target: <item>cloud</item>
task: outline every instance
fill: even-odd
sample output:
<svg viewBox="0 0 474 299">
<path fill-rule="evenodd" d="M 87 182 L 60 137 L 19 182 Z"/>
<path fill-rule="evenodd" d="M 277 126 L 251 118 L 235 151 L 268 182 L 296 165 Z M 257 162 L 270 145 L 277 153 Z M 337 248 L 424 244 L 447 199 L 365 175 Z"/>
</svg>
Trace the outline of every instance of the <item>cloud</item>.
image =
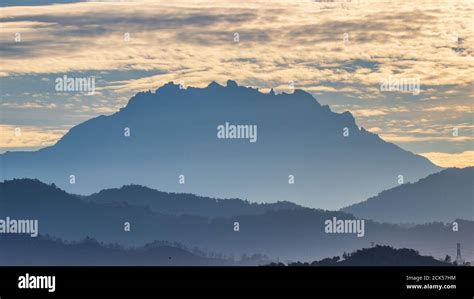
<svg viewBox="0 0 474 299">
<path fill-rule="evenodd" d="M 392 107 L 394 108 L 385 107 L 366 109 L 351 109 L 351 113 L 355 116 L 361 118 L 369 117 L 382 116 L 392 113 L 402 113 L 410 111 L 405 107 L 401 106 L 399 107 Z"/>
<path fill-rule="evenodd" d="M 433 152 L 421 153 L 419 154 L 427 158 L 435 164 L 442 167 L 456 167 L 461 168 L 470 166 L 474 166 L 474 151 L 465 151 L 460 153 L 453 153 Z"/>
<path fill-rule="evenodd" d="M 351 111 L 352 114 L 357 117 L 369 117 L 385 115 L 388 113 L 385 110 L 381 109 L 357 109 Z"/>
<path fill-rule="evenodd" d="M 126 102 L 115 100 L 145 90 L 154 90 L 168 81 L 184 82 L 186 86 L 205 87 L 213 80 L 223 84 L 230 78 L 243 85 L 289 92 L 288 82 L 293 81 L 296 88 L 309 91 L 325 104 L 336 104 L 355 114 L 359 125 L 377 130 L 387 140 L 401 144 L 437 142 L 450 147 L 452 152 L 468 148 L 473 127 L 469 128 L 455 141 L 446 134 L 447 126 L 453 128 L 472 121 L 472 80 L 474 73 L 472 17 L 474 6 L 472 1 L 445 3 L 432 1 L 407 3 L 399 1 L 318 2 L 276 0 L 270 5 L 264 1 L 248 1 L 244 4 L 231 0 L 213 1 L 97 1 L 29 7 L 0 7 L 0 53 L 2 60 L 0 67 L 0 79 L 8 87 L 15 85 L 8 79 L 39 75 L 42 79 L 72 73 L 100 74 L 105 73 L 141 73 L 140 76 L 112 76 L 99 83 L 96 89 L 102 93 L 88 99 L 68 99 L 55 107 L 48 106 L 57 95 L 46 96 L 41 103 L 23 95 L 20 101 L 15 94 L 3 97 L 1 105 L 9 119 L 20 116 L 25 108 L 51 110 L 51 118 L 66 113 L 78 121 L 98 113 L 111 113 Z M 392 76 L 398 78 L 420 78 L 421 92 L 418 96 L 396 92 L 381 92 L 380 83 Z M 21 34 L 21 42 L 14 42 L 16 33 Z M 348 40 L 344 41 L 344 33 L 348 33 Z M 435 151 L 425 148 L 423 152 Z"/>
<path fill-rule="evenodd" d="M 34 102 L 18 103 L 14 103 L 8 102 L 10 103 L 2 103 L 1 102 L 0 107 L 8 108 L 23 109 L 53 109 L 57 108 L 57 104 L 53 103 L 46 103 Z M 35 97 L 34 94 L 33 97 Z"/>
<path fill-rule="evenodd" d="M 413 135 L 395 134 L 385 134 L 380 134 L 381 138 L 385 140 L 390 142 L 401 143 L 418 142 L 433 141 L 440 141 L 451 142 L 453 143 L 458 142 L 473 141 L 474 137 L 468 136 L 460 136 L 456 137 L 448 136 L 417 136 Z"/>
<path fill-rule="evenodd" d="M 167 3 L 144 1 L 143 6 L 133 2 L 100 3 L 94 2 L 35 7 L 3 8 L 1 22 L 8 25 L 8 29 L 2 28 L 1 34 L 5 41 L 1 45 L 7 59 L 0 69 L 2 74 L 49 72 L 65 72 L 107 69 L 164 69 L 175 74 L 177 69 L 186 70 L 194 69 L 200 73 L 201 83 L 210 75 L 215 78 L 231 77 L 240 81 L 250 80 L 249 74 L 261 80 L 285 70 L 285 82 L 295 77 L 303 85 L 315 85 L 322 82 L 335 83 L 347 80 L 365 86 L 378 86 L 383 78 L 396 74 L 401 77 L 420 77 L 422 84 L 429 85 L 451 84 L 464 85 L 471 83 L 469 77 L 473 63 L 469 56 L 462 56 L 449 48 L 454 42 L 445 32 L 456 31 L 457 35 L 463 37 L 463 47 L 470 49 L 472 33 L 469 29 L 469 8 L 453 13 L 440 4 L 413 3 L 409 10 L 401 3 L 348 3 L 343 6 L 339 3 L 321 3 L 276 1 L 270 6 L 257 1 L 244 6 L 228 1 L 217 3 L 205 1 L 179 1 Z M 14 32 L 21 32 L 24 37 L 22 43 L 12 43 Z M 259 63 L 237 63 L 243 57 Z M 132 39 L 126 44 L 122 36 L 128 32 Z M 343 42 L 342 33 L 349 33 L 349 42 Z M 234 42 L 234 33 L 239 33 L 239 43 Z M 25 63 L 14 63 L 21 58 Z"/>
<path fill-rule="evenodd" d="M 52 145 L 58 141 L 67 131 L 67 129 L 59 127 L 59 128 L 29 126 L 20 126 L 0 124 L 0 152 L 11 149 L 15 149 L 19 148 L 24 149 L 42 147 Z"/>
<path fill-rule="evenodd" d="M 0 7 L 3 6 L 25 6 L 40 5 L 44 5 L 59 4 L 77 2 L 86 1 L 88 0 L 2 0 L 0 3 Z"/>
<path fill-rule="evenodd" d="M 458 106 L 438 106 L 426 108 L 425 107 L 424 111 L 431 112 L 444 112 L 448 111 L 461 112 L 472 112 L 472 106 L 462 105 Z"/>
<path fill-rule="evenodd" d="M 373 133 L 377 134 L 383 130 L 379 127 L 371 127 L 373 128 L 368 128 L 367 130 Z"/>
</svg>

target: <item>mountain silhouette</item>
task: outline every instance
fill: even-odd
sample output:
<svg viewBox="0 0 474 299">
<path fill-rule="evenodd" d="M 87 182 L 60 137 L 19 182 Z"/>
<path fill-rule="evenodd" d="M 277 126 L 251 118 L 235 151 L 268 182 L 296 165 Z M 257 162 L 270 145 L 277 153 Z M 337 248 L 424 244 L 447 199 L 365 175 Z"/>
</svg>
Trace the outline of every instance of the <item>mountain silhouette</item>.
<svg viewBox="0 0 474 299">
<path fill-rule="evenodd" d="M 341 210 L 350 213 L 358 217 L 375 220 L 380 222 L 403 223 L 423 223 L 435 221 L 441 221 L 448 222 L 458 218 L 469 220 L 474 220 L 474 214 L 473 210 L 474 204 L 474 167 L 461 168 L 463 169 L 453 168 L 447 169 L 435 174 L 433 174 L 414 183 L 405 184 L 382 192 L 376 196 L 360 203 L 355 204 Z"/>
<path fill-rule="evenodd" d="M 214 82 L 205 88 L 184 88 L 172 83 L 166 84 L 154 92 L 140 92 L 130 99 L 127 106 L 112 115 L 93 118 L 74 127 L 54 145 L 34 152 L 6 152 L 0 156 L 1 173 L 3 180 L 18 178 L 36 178 L 48 183 L 55 183 L 63 189 L 76 194 L 88 194 L 129 184 L 138 184 L 169 192 L 190 193 L 220 198 L 240 198 L 258 202 L 290 201 L 304 206 L 332 209 L 340 208 L 366 199 L 383 190 L 396 186 L 401 174 L 405 182 L 417 180 L 441 169 L 425 158 L 404 150 L 359 127 L 349 112 L 333 113 L 328 106 L 322 106 L 307 92 L 296 90 L 291 94 L 260 93 L 257 89 L 240 86 L 235 81 L 228 81 L 225 87 Z M 249 130 L 255 128 L 255 142 L 250 138 L 217 138 L 233 136 L 229 131 L 218 132 L 230 125 L 244 125 Z M 289 184 L 290 174 L 294 180 L 294 184 Z M 76 182 L 71 185 L 71 174 Z"/>
<path fill-rule="evenodd" d="M 396 249 L 390 246 L 385 246 L 377 245 L 371 248 L 366 248 L 360 249 L 349 254 L 344 254 L 342 258 L 339 256 L 335 256 L 331 258 L 325 258 L 319 261 L 308 263 L 297 262 L 289 263 L 288 266 L 449 266 L 450 264 L 446 262 L 438 260 L 430 256 L 422 256 L 416 250 L 405 248 Z M 284 266 L 284 264 L 278 263 L 272 263 L 271 266 Z"/>
<path fill-rule="evenodd" d="M 163 192 L 138 185 L 128 185 L 121 188 L 107 189 L 91 195 L 81 197 L 84 199 L 92 202 L 104 204 L 118 204 L 122 203 L 150 208 L 154 212 L 172 215 L 193 215 L 207 217 L 228 217 L 242 215 L 254 215 L 263 214 L 268 211 L 277 210 L 287 210 L 303 208 L 290 202 L 264 203 L 259 204 L 237 199 L 220 199 L 197 196 L 193 194 L 184 194 Z"/>
<path fill-rule="evenodd" d="M 422 256 L 416 250 L 406 248 L 398 249 L 388 246 L 376 246 L 373 248 L 367 248 L 356 251 L 347 256 L 344 260 L 340 262 L 340 265 L 345 266 L 444 266 L 448 266 L 449 265 L 430 256 Z"/>
<path fill-rule="evenodd" d="M 196 215 L 177 215 L 160 213 L 147 206 L 136 206 L 127 202 L 101 203 L 91 202 L 88 198 L 67 193 L 53 185 L 48 185 L 36 180 L 18 179 L 0 183 L 0 219 L 37 219 L 39 223 L 39 233 L 60 238 L 69 242 L 82 240 L 87 237 L 106 243 L 114 243 L 128 247 L 140 247 L 156 240 L 178 242 L 190 248 L 197 247 L 206 252 L 216 252 L 228 255 L 240 256 L 244 254 L 263 254 L 272 259 L 288 260 L 314 260 L 366 247 L 372 242 L 399 247 L 412 248 L 427 254 L 438 248 L 451 248 L 451 251 L 445 249 L 442 254 L 455 255 L 456 243 L 460 242 L 467 248 L 474 247 L 472 236 L 474 229 L 474 222 L 457 219 L 460 230 L 454 233 L 451 226 L 439 222 L 405 227 L 393 224 L 387 224 L 366 220 L 364 237 L 358 237 L 354 234 L 329 234 L 325 232 L 325 222 L 329 219 L 355 219 L 352 215 L 338 211 L 329 211 L 306 208 L 270 210 L 260 214 L 238 215 L 223 217 L 207 217 Z M 125 232 L 124 225 L 127 221 L 130 225 L 130 230 Z M 133 193 L 127 192 L 129 198 L 134 198 Z M 239 229 L 235 231 L 235 223 L 239 224 Z M 189 198 L 190 194 L 185 194 L 183 198 Z M 466 251 L 466 258 L 471 258 Z M 173 198 L 180 195 L 172 194 Z"/>
<path fill-rule="evenodd" d="M 155 242 L 139 248 L 127 249 L 117 245 L 105 245 L 92 238 L 86 238 L 78 242 L 66 243 L 59 239 L 42 236 L 31 238 L 20 235 L 0 235 L 0 245 L 2 249 L 0 256 L 0 265 L 5 266 L 216 266 L 231 265 L 235 263 L 229 259 L 208 257 L 201 253 L 197 253 L 197 249 L 191 251 L 178 244 L 168 244 Z"/>
</svg>

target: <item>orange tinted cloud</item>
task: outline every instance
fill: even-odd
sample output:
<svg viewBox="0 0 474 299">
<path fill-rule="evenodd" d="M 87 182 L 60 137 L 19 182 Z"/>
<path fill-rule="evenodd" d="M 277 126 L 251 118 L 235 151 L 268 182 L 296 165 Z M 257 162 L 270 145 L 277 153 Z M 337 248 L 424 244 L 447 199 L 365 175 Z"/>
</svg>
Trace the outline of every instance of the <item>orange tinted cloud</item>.
<svg viewBox="0 0 474 299">
<path fill-rule="evenodd" d="M 456 167 L 461 168 L 470 166 L 474 166 L 474 151 L 465 151 L 460 153 L 453 153 L 455 154 L 450 153 L 434 152 L 422 153 L 418 154 L 427 158 L 437 165 L 443 167 Z"/>
</svg>

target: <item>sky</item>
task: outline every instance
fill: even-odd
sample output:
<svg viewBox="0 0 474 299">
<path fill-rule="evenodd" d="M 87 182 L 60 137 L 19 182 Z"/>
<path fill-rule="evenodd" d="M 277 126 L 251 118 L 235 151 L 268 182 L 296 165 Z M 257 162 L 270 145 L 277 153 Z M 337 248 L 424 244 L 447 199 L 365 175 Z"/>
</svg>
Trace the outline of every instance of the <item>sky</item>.
<svg viewBox="0 0 474 299">
<path fill-rule="evenodd" d="M 474 166 L 473 84 L 474 72 L 473 1 L 244 1 L 63 1 L 0 0 L 0 151 L 35 150 L 53 144 L 75 125 L 102 114 L 109 115 L 126 105 L 129 98 L 140 91 L 155 90 L 170 80 L 188 86 L 204 87 L 213 81 L 223 84 L 231 78 L 241 85 L 256 87 L 265 92 L 272 88 L 277 92 L 293 92 L 293 88 L 307 90 L 321 103 L 338 112 L 351 111 L 358 125 L 405 149 L 424 156 L 442 167 Z M 56 91 L 56 79 L 65 76 L 76 78 L 95 78 L 96 91 L 92 94 Z"/>
</svg>

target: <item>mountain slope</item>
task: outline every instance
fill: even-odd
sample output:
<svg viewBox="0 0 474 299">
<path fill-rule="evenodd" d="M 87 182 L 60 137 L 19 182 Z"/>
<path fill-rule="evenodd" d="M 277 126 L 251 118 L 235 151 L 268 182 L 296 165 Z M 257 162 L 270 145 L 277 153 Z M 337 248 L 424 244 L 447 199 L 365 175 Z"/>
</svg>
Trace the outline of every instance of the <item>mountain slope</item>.
<svg viewBox="0 0 474 299">
<path fill-rule="evenodd" d="M 200 194 L 220 198 L 242 198 L 257 202 L 280 201 L 287 200 L 306 206 L 330 209 L 340 208 L 363 200 L 397 184 L 398 175 L 402 174 L 405 181 L 414 181 L 440 169 L 428 160 L 383 141 L 376 135 L 359 128 L 349 111 L 341 114 L 332 112 L 328 106 L 322 106 L 308 93 L 298 90 L 291 94 L 262 93 L 255 89 L 239 86 L 232 80 L 225 87 L 213 82 L 208 87 L 180 89 L 178 85 L 168 83 L 154 92 L 142 92 L 133 97 L 125 108 L 110 116 L 100 116 L 75 126 L 53 146 L 34 152 L 8 152 L 0 155 L 1 175 L 4 180 L 16 178 L 37 178 L 45 182 L 54 183 L 69 192 L 80 194 L 89 194 L 100 190 L 134 183 L 165 191 Z M 218 138 L 218 127 L 224 124 L 257 126 L 256 143 L 246 139 L 232 139 Z M 288 184 L 290 174 L 294 176 L 295 184 Z M 70 184 L 70 175 L 75 175 L 75 184 Z M 184 175 L 184 184 L 178 180 L 180 175 Z M 350 135 L 342 136 L 346 127 Z M 128 128 L 130 136 L 125 136 Z"/>
<path fill-rule="evenodd" d="M 474 166 L 461 169 L 453 168 L 444 170 L 438 173 L 430 175 L 414 183 L 404 184 L 389 190 L 384 191 L 377 195 L 363 202 L 347 207 L 341 210 L 359 217 L 383 222 L 400 223 L 422 223 L 436 221 L 441 221 L 448 222 L 457 218 L 469 220 L 474 220 Z"/>
</svg>

